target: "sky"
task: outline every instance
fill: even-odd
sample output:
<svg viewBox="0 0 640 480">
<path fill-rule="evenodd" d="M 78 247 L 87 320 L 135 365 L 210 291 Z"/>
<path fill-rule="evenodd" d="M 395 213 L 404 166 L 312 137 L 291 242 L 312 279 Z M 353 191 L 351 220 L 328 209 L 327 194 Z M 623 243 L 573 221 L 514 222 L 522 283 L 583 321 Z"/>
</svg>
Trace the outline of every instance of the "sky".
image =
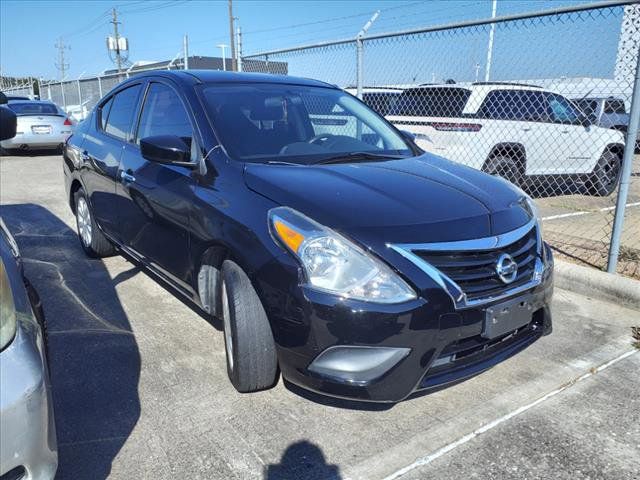
<svg viewBox="0 0 640 480">
<path fill-rule="evenodd" d="M 190 55 L 220 56 L 219 43 L 229 44 L 228 1 L 178 0 L 115 1 L 87 0 L 64 1 L 0 0 L 0 67 L 2 75 L 59 78 L 56 43 L 60 38 L 69 49 L 64 52 L 69 65 L 67 78 L 86 77 L 114 67 L 106 48 L 106 37 L 112 33 L 111 8 L 117 8 L 120 34 L 129 39 L 131 61 L 159 61 L 174 58 L 182 49 L 183 35 L 188 34 Z M 487 17 L 491 15 L 491 0 L 357 0 L 339 1 L 275 0 L 271 1 L 233 0 L 234 13 L 243 32 L 243 54 L 355 36 L 374 11 L 380 10 L 380 16 L 368 32 L 372 34 Z M 520 62 L 528 49 L 546 42 L 549 49 L 559 49 L 557 59 L 565 58 L 563 68 L 581 73 L 586 63 L 593 74 L 606 75 L 612 68 L 620 22 L 620 16 L 597 20 L 592 26 L 588 18 L 567 35 L 566 27 L 554 26 L 545 37 L 538 35 L 544 30 L 523 25 L 524 29 L 530 28 L 532 33 L 513 36 L 513 32 L 496 33 L 496 56 L 504 55 L 511 62 Z M 378 48 L 381 65 L 369 64 L 370 71 L 385 68 L 385 58 L 395 61 L 394 68 L 402 70 L 407 61 L 428 52 L 434 67 L 423 66 L 413 76 L 425 77 L 454 75 L 473 76 L 476 63 L 483 72 L 488 29 L 470 29 L 458 39 L 433 36 L 426 41 L 401 48 L 380 44 L 371 46 L 371 52 Z M 588 2 L 575 0 L 498 0 L 497 14 L 501 15 Z M 521 76 L 527 76 L 529 70 L 544 71 L 545 59 L 539 52 L 536 59 L 528 58 Z M 584 58 L 571 54 L 583 44 L 589 47 L 595 43 L 602 49 L 595 53 L 587 49 Z M 307 58 L 306 62 L 324 62 L 331 57 L 319 55 Z M 351 57 L 352 51 L 333 51 L 336 59 Z M 509 69 L 509 63 L 502 61 L 497 68 Z M 562 52 L 563 43 L 567 53 Z"/>
</svg>

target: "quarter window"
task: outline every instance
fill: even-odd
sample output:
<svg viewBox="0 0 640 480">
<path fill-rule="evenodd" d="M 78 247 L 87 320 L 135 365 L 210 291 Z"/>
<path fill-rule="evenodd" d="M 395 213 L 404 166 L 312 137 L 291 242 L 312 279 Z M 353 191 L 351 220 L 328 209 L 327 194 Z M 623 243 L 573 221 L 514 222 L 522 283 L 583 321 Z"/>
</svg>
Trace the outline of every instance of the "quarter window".
<svg viewBox="0 0 640 480">
<path fill-rule="evenodd" d="M 126 140 L 130 131 L 133 118 L 136 110 L 138 97 L 141 89 L 141 85 L 135 85 L 118 92 L 114 97 L 109 113 L 105 129 L 106 132 L 122 140 Z"/>
<path fill-rule="evenodd" d="M 137 141 L 139 144 L 140 139 L 153 136 L 164 135 L 173 135 L 181 137 L 190 147 L 193 134 L 192 126 L 187 113 L 178 95 L 169 87 L 163 84 L 157 83 L 153 83 L 150 87 L 145 101 L 138 130 Z"/>
<path fill-rule="evenodd" d="M 110 108 L 113 103 L 113 97 L 111 97 L 100 109 L 100 126 L 102 130 L 106 129 L 107 120 Z"/>
</svg>

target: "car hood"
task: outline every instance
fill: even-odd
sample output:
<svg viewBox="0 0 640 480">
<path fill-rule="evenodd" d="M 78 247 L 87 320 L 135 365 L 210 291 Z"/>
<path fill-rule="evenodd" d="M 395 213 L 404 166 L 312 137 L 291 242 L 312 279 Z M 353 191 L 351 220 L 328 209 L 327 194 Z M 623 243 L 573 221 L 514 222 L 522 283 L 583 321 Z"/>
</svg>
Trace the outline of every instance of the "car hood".
<svg viewBox="0 0 640 480">
<path fill-rule="evenodd" d="M 510 231 L 527 223 L 532 218 L 522 203 L 522 192 L 503 180 L 429 154 L 415 158 L 375 162 L 301 166 L 255 164 L 247 164 L 244 173 L 247 187 L 281 205 L 290 207 L 331 228 L 388 242 L 419 242 L 452 241 L 486 237 Z"/>
</svg>

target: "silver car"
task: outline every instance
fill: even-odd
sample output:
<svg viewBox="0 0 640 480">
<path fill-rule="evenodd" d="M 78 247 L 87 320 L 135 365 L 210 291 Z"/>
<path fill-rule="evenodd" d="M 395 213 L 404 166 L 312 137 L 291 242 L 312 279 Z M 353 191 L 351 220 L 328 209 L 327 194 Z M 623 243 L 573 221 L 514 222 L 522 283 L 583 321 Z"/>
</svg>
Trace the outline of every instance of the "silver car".
<svg viewBox="0 0 640 480">
<path fill-rule="evenodd" d="M 0 148 L 9 151 L 18 149 L 22 150 L 35 149 L 60 149 L 68 137 L 73 133 L 73 121 L 55 104 L 49 101 L 29 100 L 15 100 L 2 107 L 12 109 L 17 114 L 17 127 L 15 137 L 0 142 Z"/>
<path fill-rule="evenodd" d="M 54 478 L 57 467 L 57 448 L 44 336 L 44 318 L 37 294 L 23 275 L 21 259 L 15 241 L 0 218 L 0 440 L 0 478 L 41 480 Z"/>
</svg>

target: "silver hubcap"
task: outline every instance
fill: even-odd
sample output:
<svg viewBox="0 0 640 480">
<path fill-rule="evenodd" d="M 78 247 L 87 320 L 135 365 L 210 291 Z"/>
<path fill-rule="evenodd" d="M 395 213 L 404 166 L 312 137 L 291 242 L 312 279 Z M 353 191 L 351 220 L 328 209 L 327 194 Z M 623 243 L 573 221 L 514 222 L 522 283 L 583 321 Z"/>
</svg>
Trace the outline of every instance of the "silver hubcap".
<svg viewBox="0 0 640 480">
<path fill-rule="evenodd" d="M 86 200 L 81 196 L 78 201 L 76 217 L 77 217 L 78 232 L 83 243 L 87 247 L 91 246 L 92 234 L 91 216 Z"/>
<path fill-rule="evenodd" d="M 229 366 L 232 371 L 234 367 L 232 339 L 230 323 L 230 319 L 229 302 L 226 289 L 226 285 L 223 281 L 222 286 L 222 296 L 223 324 L 225 339 L 226 352 Z"/>
</svg>

